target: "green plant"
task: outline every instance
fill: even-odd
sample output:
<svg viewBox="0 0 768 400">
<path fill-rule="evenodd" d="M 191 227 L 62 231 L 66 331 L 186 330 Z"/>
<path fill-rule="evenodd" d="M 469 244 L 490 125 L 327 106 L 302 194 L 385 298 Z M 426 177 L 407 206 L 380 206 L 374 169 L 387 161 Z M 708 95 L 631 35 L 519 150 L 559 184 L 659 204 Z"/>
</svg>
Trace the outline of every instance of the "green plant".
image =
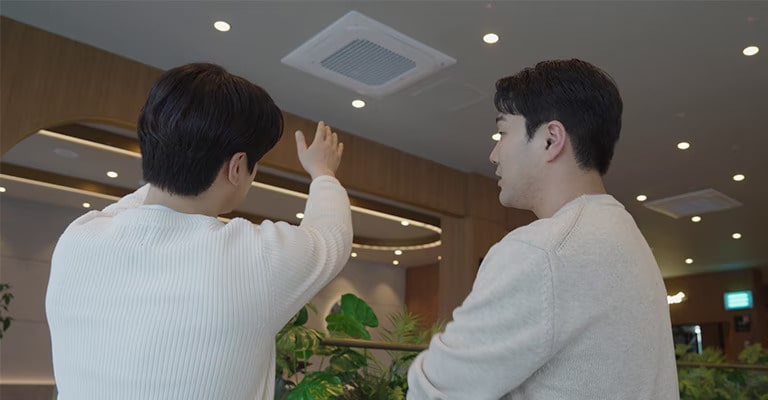
<svg viewBox="0 0 768 400">
<path fill-rule="evenodd" d="M 760 371 L 753 371 L 737 369 L 694 367 L 696 368 L 684 367 L 678 369 L 678 377 L 681 400 L 768 400 L 768 373 Z M 679 361 L 688 362 L 722 364 L 726 362 L 725 357 L 720 349 L 707 348 L 701 354 L 689 353 L 688 345 L 678 345 L 675 350 Z M 744 348 L 739 357 L 740 363 L 751 364 L 768 364 L 768 349 L 764 349 L 760 343 Z"/>
<path fill-rule="evenodd" d="M 307 304 L 295 315 L 288 322 L 276 336 L 276 374 L 275 399 L 302 400 L 306 399 L 323 400 L 335 398 L 344 391 L 339 379 L 329 374 L 322 374 L 315 372 L 307 373 L 310 357 L 318 353 L 323 334 L 316 330 L 305 326 L 309 315 L 309 310 L 317 312 L 311 304 Z M 301 382 L 297 382 L 300 374 L 306 374 Z"/>
<path fill-rule="evenodd" d="M 404 400 L 407 389 L 407 370 L 417 353 L 401 351 L 387 351 L 392 363 L 385 365 L 366 350 L 361 350 L 345 347 L 324 346 L 320 344 L 325 335 L 317 330 L 306 327 L 310 310 L 316 313 L 315 309 L 309 304 L 300 310 L 281 330 L 276 337 L 276 379 L 275 400 L 326 400 L 333 399 L 356 400 Z M 371 335 L 368 329 L 378 327 L 379 320 L 372 308 L 363 300 L 352 294 L 346 294 L 341 297 L 339 308 L 325 317 L 330 337 L 371 340 Z M 434 333 L 443 329 L 444 324 L 436 324 L 430 329 L 420 329 L 420 318 L 405 309 L 388 317 L 392 328 L 382 330 L 382 340 L 394 343 L 425 344 Z M 315 371 L 309 371 L 309 358 L 320 355 L 321 360 Z"/>
<path fill-rule="evenodd" d="M 10 284 L 0 283 L 0 339 L 3 339 L 4 334 L 9 328 L 13 319 L 8 314 L 8 307 L 14 297 L 12 293 L 10 292 L 11 286 Z"/>
<path fill-rule="evenodd" d="M 330 313 L 326 318 L 327 328 L 331 337 L 371 340 L 371 336 L 368 328 L 377 328 L 380 322 L 371 307 L 363 300 L 352 294 L 344 294 L 341 299 L 339 311 Z M 337 375 L 348 392 L 353 391 L 362 378 L 361 369 L 367 366 L 369 362 L 376 359 L 366 350 L 360 350 L 344 347 L 328 347 L 325 355 L 330 356 L 329 371 Z"/>
<path fill-rule="evenodd" d="M 277 336 L 277 371 L 275 400 L 404 400 L 407 392 L 407 370 L 418 353 L 402 351 L 387 351 L 391 361 L 387 366 L 366 351 L 343 347 L 324 346 L 320 344 L 325 334 L 305 326 L 310 310 L 317 312 L 309 303 L 291 319 Z M 681 367 L 678 371 L 681 400 L 768 400 L 768 372 L 727 368 Z M 344 294 L 341 299 L 339 310 L 331 313 L 325 319 L 331 337 L 369 340 L 371 335 L 368 329 L 377 327 L 379 323 L 377 316 L 366 302 L 351 294 Z M 413 344 L 426 344 L 433 334 L 443 330 L 444 323 L 437 323 L 429 329 L 422 329 L 419 317 L 405 309 L 388 317 L 391 327 L 382 331 L 382 339 L 387 342 Z M 722 364 L 727 361 L 720 350 L 708 348 L 701 354 L 690 353 L 688 346 L 682 345 L 675 348 L 679 361 L 689 362 Z M 744 349 L 739 356 L 739 362 L 745 364 L 768 365 L 768 350 L 758 343 Z M 311 356 L 321 356 L 321 361 L 316 371 L 308 371 Z"/>
<path fill-rule="evenodd" d="M 408 388 L 407 379 L 407 372 L 410 365 L 419 353 L 408 351 L 387 351 L 391 361 L 388 368 L 375 358 L 371 357 L 366 367 L 362 370 L 353 383 L 352 388 L 343 399 L 356 400 L 393 400 L 404 399 Z M 408 344 L 426 344 L 434 333 L 444 330 L 444 323 L 437 323 L 428 329 L 421 329 L 421 319 L 416 315 L 403 308 L 400 312 L 393 314 L 388 317 L 391 327 L 383 329 L 382 338 L 385 342 Z"/>
<path fill-rule="evenodd" d="M 344 388 L 356 379 L 359 369 L 367 364 L 370 355 L 366 352 L 361 352 L 348 348 L 325 346 L 321 347 L 320 342 L 324 336 L 320 331 L 304 326 L 308 320 L 308 310 L 316 311 L 310 304 L 301 309 L 281 330 L 276 337 L 276 382 L 275 399 L 300 400 L 308 399 L 323 400 L 336 398 L 344 393 Z M 340 311 L 329 314 L 326 319 L 328 329 L 332 336 L 359 339 L 370 339 L 370 334 L 366 328 L 378 326 L 378 319 L 368 304 L 353 294 L 344 294 L 341 299 Z M 314 355 L 324 356 L 319 371 L 308 372 L 309 360 Z M 323 370 L 322 365 L 327 357 L 331 357 L 327 369 Z M 303 379 L 298 379 L 303 374 Z"/>
</svg>

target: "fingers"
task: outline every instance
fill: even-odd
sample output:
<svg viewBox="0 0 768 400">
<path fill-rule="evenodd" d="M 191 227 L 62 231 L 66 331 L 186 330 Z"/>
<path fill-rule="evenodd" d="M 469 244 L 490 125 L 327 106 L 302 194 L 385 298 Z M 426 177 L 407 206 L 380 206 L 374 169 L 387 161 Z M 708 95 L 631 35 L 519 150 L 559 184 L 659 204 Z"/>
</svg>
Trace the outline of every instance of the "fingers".
<svg viewBox="0 0 768 400">
<path fill-rule="evenodd" d="M 313 143 L 318 142 L 322 140 L 325 140 L 325 136 L 327 127 L 323 121 L 320 121 L 318 124 L 313 142 Z"/>
<path fill-rule="evenodd" d="M 339 142 L 337 150 L 338 154 L 338 156 L 340 159 L 343 153 L 344 148 L 344 144 Z"/>
<path fill-rule="evenodd" d="M 335 148 L 336 148 L 340 145 L 337 133 L 333 132 L 330 126 L 326 125 L 322 120 L 318 124 L 315 136 L 312 144 L 319 142 L 327 142 Z M 297 145 L 299 139 L 297 135 Z M 303 148 L 306 149 L 306 143 Z M 302 138 L 303 140 L 303 133 Z"/>
<path fill-rule="evenodd" d="M 305 137 L 302 131 L 298 130 L 295 133 L 295 137 L 297 148 L 297 152 L 300 154 L 307 150 L 307 147 Z"/>
</svg>

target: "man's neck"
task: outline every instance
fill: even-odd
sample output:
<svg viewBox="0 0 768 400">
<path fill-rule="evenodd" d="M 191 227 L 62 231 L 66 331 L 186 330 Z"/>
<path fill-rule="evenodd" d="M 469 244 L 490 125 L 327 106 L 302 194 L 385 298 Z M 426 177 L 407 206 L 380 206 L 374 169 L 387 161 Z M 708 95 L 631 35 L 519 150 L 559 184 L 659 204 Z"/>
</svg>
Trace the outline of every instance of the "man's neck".
<svg viewBox="0 0 768 400">
<path fill-rule="evenodd" d="M 536 214 L 538 218 L 550 218 L 565 205 L 583 195 L 596 194 L 605 194 L 606 192 L 601 176 L 595 172 L 585 172 L 556 179 L 546 186 L 540 195 L 538 201 L 533 207 L 532 211 Z"/>
<path fill-rule="evenodd" d="M 214 217 L 218 217 L 221 207 L 211 197 L 208 191 L 194 197 L 173 195 L 154 186 L 151 186 L 144 202 L 145 205 L 160 205 L 181 213 L 188 214 L 194 214 L 205 215 Z"/>
</svg>

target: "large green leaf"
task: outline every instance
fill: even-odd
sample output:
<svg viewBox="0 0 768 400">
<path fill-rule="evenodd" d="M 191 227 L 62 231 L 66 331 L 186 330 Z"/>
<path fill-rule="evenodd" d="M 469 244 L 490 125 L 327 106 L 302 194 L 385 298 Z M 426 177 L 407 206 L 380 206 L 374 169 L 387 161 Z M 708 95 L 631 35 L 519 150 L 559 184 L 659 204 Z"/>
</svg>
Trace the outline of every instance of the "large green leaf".
<svg viewBox="0 0 768 400">
<path fill-rule="evenodd" d="M 301 326 L 305 324 L 308 320 L 308 312 L 306 306 L 299 311 L 293 324 L 295 326 Z"/>
<path fill-rule="evenodd" d="M 377 327 L 379 323 L 378 319 L 371 307 L 363 300 L 353 294 L 343 294 L 341 301 L 341 312 L 342 314 L 351 316 L 364 325 L 370 327 Z"/>
<path fill-rule="evenodd" d="M 312 356 L 319 346 L 322 336 L 319 332 L 313 329 L 302 326 L 294 326 L 284 331 L 278 336 L 276 344 L 277 348 L 279 354 L 293 354 L 298 359 L 306 359 Z"/>
<path fill-rule="evenodd" d="M 288 400 L 331 400 L 343 394 L 344 390 L 339 378 L 328 372 L 320 371 L 307 374 L 304 378 L 291 392 L 288 397 Z"/>
<path fill-rule="evenodd" d="M 370 340 L 371 338 L 370 333 L 366 330 L 364 325 L 353 317 L 353 316 L 345 314 L 339 314 L 329 314 L 326 318 L 327 328 L 332 334 L 350 337 L 353 338 Z"/>
<path fill-rule="evenodd" d="M 366 365 L 368 361 L 365 355 L 350 349 L 345 349 L 331 358 L 330 367 L 334 372 L 343 372 L 354 371 Z"/>
</svg>

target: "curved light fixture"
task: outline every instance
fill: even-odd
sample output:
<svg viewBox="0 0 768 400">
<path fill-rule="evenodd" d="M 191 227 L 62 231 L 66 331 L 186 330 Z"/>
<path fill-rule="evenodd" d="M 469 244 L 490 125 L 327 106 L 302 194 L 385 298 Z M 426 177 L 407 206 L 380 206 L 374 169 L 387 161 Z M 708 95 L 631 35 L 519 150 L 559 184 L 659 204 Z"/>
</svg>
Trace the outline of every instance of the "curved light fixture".
<svg viewBox="0 0 768 400">
<path fill-rule="evenodd" d="M 391 243 L 387 240 L 382 240 L 366 238 L 361 238 L 365 243 L 353 243 L 354 248 L 385 251 L 393 251 L 397 250 L 406 251 L 421 250 L 436 247 L 442 245 L 439 237 L 429 236 L 424 241 L 417 243 L 410 242 L 405 244 Z M 38 134 L 64 141 L 140 159 L 141 155 L 136 145 L 136 150 L 112 146 L 92 140 L 86 140 L 90 137 L 83 138 L 60 133 L 52 130 L 39 130 Z M 356 212 L 399 223 L 404 226 L 412 226 L 432 231 L 439 235 L 443 232 L 440 227 L 432 224 L 358 206 L 352 204 L 351 209 Z M 51 188 L 68 191 L 75 193 L 84 194 L 110 200 L 118 200 L 118 197 L 57 184 L 1 174 L 0 177 L 27 183 L 31 183 Z M 305 193 L 261 182 L 253 181 L 252 186 L 262 189 L 303 199 L 307 199 L 309 195 Z M 229 218 L 219 217 L 222 222 L 229 222 Z"/>
</svg>

